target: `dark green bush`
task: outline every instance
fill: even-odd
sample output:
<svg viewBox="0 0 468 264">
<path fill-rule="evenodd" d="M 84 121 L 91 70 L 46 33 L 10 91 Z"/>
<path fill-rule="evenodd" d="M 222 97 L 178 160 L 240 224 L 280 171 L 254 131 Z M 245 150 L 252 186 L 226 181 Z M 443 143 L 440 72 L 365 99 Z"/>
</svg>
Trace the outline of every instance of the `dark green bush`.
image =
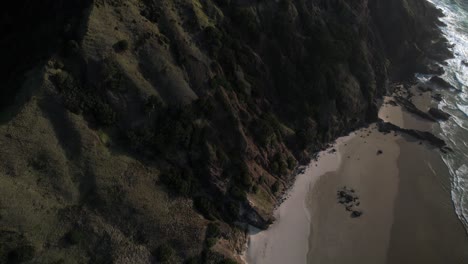
<svg viewBox="0 0 468 264">
<path fill-rule="evenodd" d="M 157 260 L 161 262 L 167 262 L 171 260 L 175 255 L 175 252 L 173 248 L 167 244 L 161 244 L 157 249 L 154 254 Z"/>
<path fill-rule="evenodd" d="M 255 186 L 252 186 L 252 191 L 253 193 L 257 193 L 259 191 L 259 187 L 257 185 L 253 185 Z"/>
<path fill-rule="evenodd" d="M 112 108 L 107 104 L 102 102 L 99 102 L 94 105 L 93 110 L 94 115 L 99 124 L 100 124 L 104 126 L 108 126 L 113 125 L 116 121 L 117 119 L 116 114 Z"/>
<path fill-rule="evenodd" d="M 80 243 L 84 241 L 86 238 L 85 234 L 81 231 L 75 229 L 70 231 L 64 237 L 66 242 L 72 245 L 75 245 Z"/>
<path fill-rule="evenodd" d="M 292 170 L 296 167 L 297 163 L 296 159 L 294 157 L 290 156 L 287 159 L 288 168 L 291 170 Z"/>
<path fill-rule="evenodd" d="M 204 196 L 194 197 L 194 206 L 206 219 L 211 220 L 215 220 L 218 214 L 216 209 L 212 200 Z"/>
<path fill-rule="evenodd" d="M 115 43 L 113 47 L 116 52 L 123 52 L 128 50 L 129 48 L 129 42 L 126 40 L 121 40 L 116 43 Z"/>
<path fill-rule="evenodd" d="M 241 189 L 236 186 L 234 186 L 230 189 L 230 193 L 234 199 L 236 199 L 240 201 L 245 201 L 246 199 L 246 195 L 245 191 Z"/>
<path fill-rule="evenodd" d="M 221 87 L 225 88 L 226 89 L 232 89 L 232 87 L 229 81 L 227 81 L 224 77 L 220 76 L 214 76 L 210 81 L 210 87 L 213 89 L 217 89 Z"/>
<path fill-rule="evenodd" d="M 238 264 L 237 262 L 231 259 L 225 259 L 220 262 L 218 263 L 221 264 Z"/>
<path fill-rule="evenodd" d="M 154 95 L 152 95 L 147 98 L 145 103 L 144 106 L 144 112 L 148 114 L 150 114 L 156 112 L 161 111 L 163 107 L 163 103 L 159 97 Z"/>
<path fill-rule="evenodd" d="M 279 169 L 280 167 L 278 162 L 276 161 L 274 161 L 271 165 L 271 170 L 273 174 L 279 174 Z"/>
<path fill-rule="evenodd" d="M 221 235 L 221 231 L 218 224 L 214 223 L 209 223 L 207 227 L 206 233 L 206 237 L 213 238 L 222 236 Z"/>
<path fill-rule="evenodd" d="M 206 242 L 206 244 L 207 248 L 211 248 L 217 243 L 218 239 L 219 238 L 207 238 L 205 242 Z"/>
<path fill-rule="evenodd" d="M 100 86 L 102 90 L 106 90 L 119 91 L 123 92 L 125 87 L 123 85 L 124 75 L 117 61 L 113 58 L 108 58 L 104 60 L 103 59 L 100 71 L 100 75 L 101 81 Z"/>
<path fill-rule="evenodd" d="M 258 119 L 252 124 L 252 128 L 254 132 L 254 134 L 257 140 L 262 146 L 267 147 L 273 143 L 276 138 L 275 130 L 266 120 L 262 119 Z"/>
<path fill-rule="evenodd" d="M 24 263 L 31 260 L 34 256 L 35 252 L 35 250 L 32 246 L 28 245 L 24 245 L 14 249 L 8 252 L 7 259 L 7 264 L 15 264 Z"/>
<path fill-rule="evenodd" d="M 187 259 L 184 263 L 185 264 L 202 264 L 203 262 L 201 261 L 201 257 L 197 256 L 199 257 L 191 257 Z"/>
<path fill-rule="evenodd" d="M 227 217 L 228 217 L 230 221 L 235 221 L 238 219 L 240 211 L 240 206 L 239 202 L 233 201 L 231 201 L 226 204 L 227 213 L 228 213 Z"/>
<path fill-rule="evenodd" d="M 187 197 L 191 197 L 194 192 L 194 188 L 196 184 L 193 175 L 188 175 L 188 173 L 182 174 L 175 170 L 171 170 L 161 175 L 161 180 L 166 186 L 179 195 Z"/>
<path fill-rule="evenodd" d="M 279 181 L 277 181 L 272 185 L 271 189 L 273 193 L 277 193 L 279 191 L 280 185 Z"/>
</svg>

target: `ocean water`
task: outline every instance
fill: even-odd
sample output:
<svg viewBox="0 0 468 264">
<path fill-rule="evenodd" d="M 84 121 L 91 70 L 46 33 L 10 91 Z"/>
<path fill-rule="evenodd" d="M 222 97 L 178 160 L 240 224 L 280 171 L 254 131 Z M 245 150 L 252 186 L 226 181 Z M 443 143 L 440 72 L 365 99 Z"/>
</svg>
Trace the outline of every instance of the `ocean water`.
<svg viewBox="0 0 468 264">
<path fill-rule="evenodd" d="M 444 162 L 448 165 L 452 179 L 452 197 L 458 215 L 468 231 L 468 0 L 428 0 L 444 11 L 445 17 L 441 20 L 448 25 L 442 29 L 447 38 L 453 46 L 453 51 L 455 58 L 448 61 L 448 65 L 444 66 L 446 72 L 442 77 L 448 81 L 462 92 L 446 91 L 439 91 L 444 96 L 444 100 L 439 104 L 439 108 L 449 113 L 453 116 L 449 121 L 440 123 L 434 127 L 435 132 L 445 139 L 454 152 L 443 156 Z"/>
</svg>

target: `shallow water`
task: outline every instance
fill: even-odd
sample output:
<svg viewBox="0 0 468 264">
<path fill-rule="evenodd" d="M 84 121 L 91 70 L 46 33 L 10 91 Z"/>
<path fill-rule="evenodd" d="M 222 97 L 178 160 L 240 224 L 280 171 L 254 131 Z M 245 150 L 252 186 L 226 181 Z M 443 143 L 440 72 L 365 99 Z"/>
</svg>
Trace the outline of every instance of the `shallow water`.
<svg viewBox="0 0 468 264">
<path fill-rule="evenodd" d="M 448 165 L 452 179 L 452 197 L 459 217 L 468 230 L 468 0 L 428 0 L 444 11 L 445 17 L 441 19 L 447 26 L 442 29 L 450 43 L 454 44 L 453 51 L 455 58 L 449 60 L 447 65 L 444 66 L 446 73 L 442 77 L 463 92 L 457 93 L 450 91 L 439 91 L 444 95 L 444 100 L 440 103 L 439 107 L 453 116 L 450 120 L 434 127 L 434 130 L 444 138 L 450 147 L 454 149 L 454 152 L 443 156 L 444 162 Z"/>
</svg>

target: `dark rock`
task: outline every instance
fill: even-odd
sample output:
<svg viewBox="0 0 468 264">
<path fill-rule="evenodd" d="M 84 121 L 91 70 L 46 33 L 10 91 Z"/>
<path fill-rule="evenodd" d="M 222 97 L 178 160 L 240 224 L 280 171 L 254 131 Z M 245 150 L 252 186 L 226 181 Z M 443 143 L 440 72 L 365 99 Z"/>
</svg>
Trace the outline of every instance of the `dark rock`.
<svg viewBox="0 0 468 264">
<path fill-rule="evenodd" d="M 454 87 L 445 80 L 438 76 L 433 76 L 430 80 L 430 82 L 440 87 L 440 88 L 449 89 L 457 89 Z"/>
<path fill-rule="evenodd" d="M 422 84 L 420 84 L 417 86 L 419 91 L 424 92 L 432 92 L 432 88 Z"/>
<path fill-rule="evenodd" d="M 437 120 L 427 113 L 419 109 L 410 101 L 400 96 L 395 96 L 395 98 L 399 104 L 403 106 L 407 111 L 416 115 L 427 120 L 434 122 L 438 121 Z"/>
<path fill-rule="evenodd" d="M 437 108 L 430 107 L 432 108 L 429 109 L 429 113 L 434 117 L 439 120 L 444 120 L 444 121 L 448 120 L 451 116 L 451 115 Z"/>
<path fill-rule="evenodd" d="M 360 211 L 354 211 L 351 213 L 351 217 L 353 218 L 357 218 L 360 217 L 363 213 Z"/>
<path fill-rule="evenodd" d="M 392 131 L 397 132 L 404 133 L 413 137 L 420 140 L 424 140 L 431 144 L 432 145 L 441 149 L 445 149 L 446 145 L 445 141 L 436 136 L 429 132 L 416 130 L 412 129 L 407 129 L 401 128 L 391 123 L 381 121 L 377 123 L 378 130 L 383 133 L 389 133 Z"/>
<path fill-rule="evenodd" d="M 389 104 L 393 106 L 397 106 L 397 103 L 393 100 L 391 100 L 387 102 Z"/>
<path fill-rule="evenodd" d="M 439 65 L 435 64 L 426 65 L 426 66 L 424 70 L 423 69 L 424 73 L 437 75 L 441 75 L 445 73 L 444 68 Z"/>
<path fill-rule="evenodd" d="M 380 155 L 384 152 L 382 150 L 378 150 L 377 153 L 377 155 Z"/>
<path fill-rule="evenodd" d="M 432 95 L 432 98 L 435 100 L 441 102 L 439 101 L 443 101 L 441 100 L 443 99 L 441 94 L 439 93 L 435 93 L 437 94 Z"/>
<path fill-rule="evenodd" d="M 462 62 L 462 66 L 463 65 L 468 67 L 468 61 L 464 60 L 462 60 L 461 64 Z"/>
</svg>

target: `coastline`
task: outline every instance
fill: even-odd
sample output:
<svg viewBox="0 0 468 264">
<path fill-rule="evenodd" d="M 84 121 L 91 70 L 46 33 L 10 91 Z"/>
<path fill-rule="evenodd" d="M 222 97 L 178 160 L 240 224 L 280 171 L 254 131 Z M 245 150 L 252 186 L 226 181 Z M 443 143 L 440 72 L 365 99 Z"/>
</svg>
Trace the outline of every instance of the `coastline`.
<svg viewBox="0 0 468 264">
<path fill-rule="evenodd" d="M 303 172 L 297 176 L 295 182 L 287 192 L 284 200 L 274 212 L 274 216 L 276 220 L 265 232 L 252 227 L 249 228 L 249 234 L 248 247 L 244 257 L 247 263 L 305 263 L 308 249 L 310 213 L 305 203 L 307 194 L 314 183 L 320 176 L 330 171 L 336 170 L 341 162 L 341 157 L 335 153 L 330 151 L 332 148 L 319 152 L 317 160 L 312 160 Z M 354 135 L 350 135 L 338 139 L 335 145 L 345 141 Z M 287 251 L 283 250 L 285 240 L 290 245 Z M 254 244 L 259 246 L 253 246 Z"/>
<path fill-rule="evenodd" d="M 251 231 L 246 258 L 248 263 L 418 263 L 441 263 L 442 259 L 457 261 L 468 261 L 468 254 L 462 250 L 468 248 L 468 239 L 451 200 L 448 169 L 443 162 L 436 148 L 407 136 L 391 133 L 385 135 L 377 131 L 374 124 L 367 128 L 363 128 L 337 140 L 333 146 L 320 154 L 318 161 L 313 161 L 304 173 L 298 177 L 286 200 L 275 212 L 277 219 L 267 231 L 259 232 Z M 407 128 L 430 131 L 432 124 L 413 115 L 399 106 L 383 103 L 378 116 L 383 120 Z M 353 219 L 343 205 L 337 202 L 336 192 L 345 186 L 355 190 L 360 203 L 358 208 L 364 215 Z M 430 92 L 413 97 L 416 106 L 423 109 L 431 104 Z M 393 98 L 385 97 L 386 103 Z M 381 155 L 376 153 L 382 151 Z"/>
</svg>

